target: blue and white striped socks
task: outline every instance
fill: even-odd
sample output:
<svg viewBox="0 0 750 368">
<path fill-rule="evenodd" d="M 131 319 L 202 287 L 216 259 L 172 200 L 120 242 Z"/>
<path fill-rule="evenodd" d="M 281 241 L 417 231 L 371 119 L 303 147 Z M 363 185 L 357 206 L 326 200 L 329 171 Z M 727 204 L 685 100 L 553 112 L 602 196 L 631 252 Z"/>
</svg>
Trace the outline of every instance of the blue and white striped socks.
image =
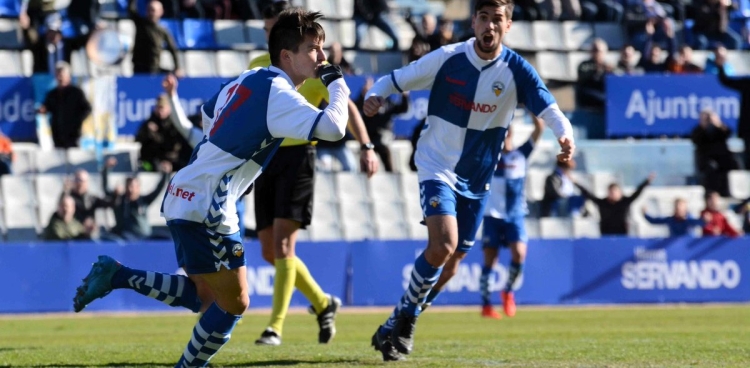
<svg viewBox="0 0 750 368">
<path fill-rule="evenodd" d="M 232 331 L 236 324 L 242 317 L 241 315 L 233 315 L 223 310 L 214 302 L 202 316 L 195 326 L 193 330 L 192 336 L 175 368 L 201 367 L 205 367 L 213 356 L 230 340 Z"/>
<path fill-rule="evenodd" d="M 113 275 L 111 282 L 113 289 L 117 289 L 124 288 L 131 289 L 143 295 L 153 298 L 173 307 L 184 307 L 196 313 L 200 311 L 201 302 L 198 296 L 195 284 L 187 277 L 180 275 L 165 274 L 151 271 L 134 270 L 122 265 L 119 270 Z"/>
<path fill-rule="evenodd" d="M 396 318 L 400 313 L 406 313 L 413 316 L 418 316 L 423 306 L 432 287 L 437 281 L 442 271 L 442 267 L 435 267 L 429 264 L 422 253 L 416 260 L 412 271 L 410 283 L 401 299 L 388 319 L 380 328 L 381 335 L 391 331 Z"/>
</svg>

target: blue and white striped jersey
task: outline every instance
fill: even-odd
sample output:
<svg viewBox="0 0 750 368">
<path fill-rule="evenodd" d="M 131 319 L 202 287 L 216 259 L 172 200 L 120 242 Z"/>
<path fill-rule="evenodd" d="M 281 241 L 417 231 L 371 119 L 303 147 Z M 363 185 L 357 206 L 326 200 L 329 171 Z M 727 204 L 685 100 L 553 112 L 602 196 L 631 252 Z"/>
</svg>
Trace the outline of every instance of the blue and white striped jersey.
<svg viewBox="0 0 750 368">
<path fill-rule="evenodd" d="M 258 68 L 244 72 L 236 79 L 222 86 L 219 92 L 202 106 L 204 121 L 204 136 L 202 141 L 195 147 L 189 164 L 174 175 L 169 185 L 162 204 L 162 215 L 168 220 L 181 220 L 202 223 L 210 229 L 223 234 L 229 234 L 239 231 L 235 202 L 261 173 L 280 144 L 283 137 L 311 140 L 322 117 L 326 123 L 341 124 L 341 137 L 348 116 L 346 112 L 349 90 L 343 80 L 333 82 L 328 89 L 337 99 L 323 111 L 309 104 L 295 89 L 293 82 L 282 70 L 272 66 L 268 68 Z"/>
<path fill-rule="evenodd" d="M 514 51 L 504 47 L 498 57 L 493 60 L 483 60 L 476 54 L 473 38 L 468 41 L 445 46 L 426 55 L 420 59 L 379 79 L 368 94 L 386 97 L 393 93 L 409 90 L 430 90 L 428 113 L 426 124 L 419 139 L 415 156 L 419 180 L 439 180 L 445 182 L 465 198 L 480 198 L 488 193 L 493 172 L 503 145 L 507 129 L 519 104 L 524 104 L 528 110 L 545 121 L 558 138 L 565 136 L 572 138 L 572 127 L 560 110 L 552 96 L 534 69 Z"/>
<path fill-rule="evenodd" d="M 525 193 L 525 183 L 528 164 L 528 158 L 533 150 L 534 144 L 531 139 L 517 149 L 503 154 L 502 153 L 492 178 L 491 187 L 491 194 L 485 208 L 485 217 L 491 217 L 501 219 L 524 217 L 528 212 Z"/>
</svg>

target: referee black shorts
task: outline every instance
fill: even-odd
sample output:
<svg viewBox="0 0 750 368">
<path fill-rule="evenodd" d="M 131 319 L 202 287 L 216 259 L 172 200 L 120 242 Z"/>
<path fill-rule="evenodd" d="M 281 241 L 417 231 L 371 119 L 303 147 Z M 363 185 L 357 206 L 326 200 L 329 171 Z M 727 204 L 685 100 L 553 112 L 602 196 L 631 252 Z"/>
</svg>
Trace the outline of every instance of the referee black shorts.
<svg viewBox="0 0 750 368">
<path fill-rule="evenodd" d="M 277 218 L 294 220 L 300 223 L 303 230 L 311 223 L 313 200 L 316 151 L 314 145 L 307 145 L 280 147 L 262 173 L 256 181 L 254 190 L 255 202 L 256 229 L 260 231 L 273 225 L 273 221 Z"/>
</svg>

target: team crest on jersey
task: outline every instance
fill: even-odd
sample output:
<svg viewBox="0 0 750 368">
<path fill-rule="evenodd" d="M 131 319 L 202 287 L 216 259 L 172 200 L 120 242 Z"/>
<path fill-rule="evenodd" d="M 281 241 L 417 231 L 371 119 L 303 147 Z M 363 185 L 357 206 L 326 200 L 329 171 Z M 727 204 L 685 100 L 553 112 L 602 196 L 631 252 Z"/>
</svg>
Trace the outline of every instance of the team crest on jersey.
<svg viewBox="0 0 750 368">
<path fill-rule="evenodd" d="M 240 257 L 242 256 L 244 252 L 244 248 L 242 244 L 235 244 L 232 251 L 233 253 L 236 257 Z"/>
<path fill-rule="evenodd" d="M 499 97 L 499 95 L 503 92 L 504 88 L 504 84 L 502 82 L 498 81 L 494 82 L 492 89 L 495 95 Z"/>
<path fill-rule="evenodd" d="M 429 205 L 435 208 L 440 204 L 440 198 L 436 196 L 434 196 L 429 199 Z"/>
</svg>

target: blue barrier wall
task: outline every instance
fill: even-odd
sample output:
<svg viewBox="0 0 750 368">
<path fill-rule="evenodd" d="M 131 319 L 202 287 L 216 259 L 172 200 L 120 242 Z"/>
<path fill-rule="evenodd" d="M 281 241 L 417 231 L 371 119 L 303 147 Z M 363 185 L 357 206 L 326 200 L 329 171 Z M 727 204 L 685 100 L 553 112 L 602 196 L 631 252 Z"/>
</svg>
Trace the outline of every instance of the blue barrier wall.
<svg viewBox="0 0 750 368">
<path fill-rule="evenodd" d="M 517 292 L 517 301 L 522 304 L 654 303 L 669 302 L 750 302 L 750 282 L 743 279 L 743 271 L 750 271 L 750 239 L 709 238 L 705 239 L 683 238 L 657 240 L 612 238 L 606 239 L 552 240 L 531 240 L 522 288 Z M 0 313 L 71 311 L 75 289 L 99 254 L 108 254 L 130 267 L 172 273 L 177 270 L 172 244 L 167 241 L 123 245 L 102 243 L 61 243 L 3 244 L 0 248 L 0 279 L 5 280 L 0 287 Z M 407 284 L 413 261 L 425 244 L 420 241 L 366 241 L 351 243 L 339 242 L 299 243 L 297 253 L 306 263 L 324 290 L 343 297 L 348 306 L 391 305 L 397 301 Z M 456 276 L 434 304 L 475 304 L 479 302 L 478 288 L 482 262 L 480 250 L 474 249 L 467 257 Z M 249 242 L 246 246 L 251 307 L 270 307 L 272 300 L 274 267 L 261 260 L 258 242 Z M 167 306 L 128 290 L 118 290 L 88 306 L 90 311 L 169 310 Z M 492 291 L 499 291 L 507 277 L 508 252 L 503 252 L 490 282 Z M 292 298 L 292 306 L 307 306 L 307 301 L 297 291 Z"/>
</svg>

